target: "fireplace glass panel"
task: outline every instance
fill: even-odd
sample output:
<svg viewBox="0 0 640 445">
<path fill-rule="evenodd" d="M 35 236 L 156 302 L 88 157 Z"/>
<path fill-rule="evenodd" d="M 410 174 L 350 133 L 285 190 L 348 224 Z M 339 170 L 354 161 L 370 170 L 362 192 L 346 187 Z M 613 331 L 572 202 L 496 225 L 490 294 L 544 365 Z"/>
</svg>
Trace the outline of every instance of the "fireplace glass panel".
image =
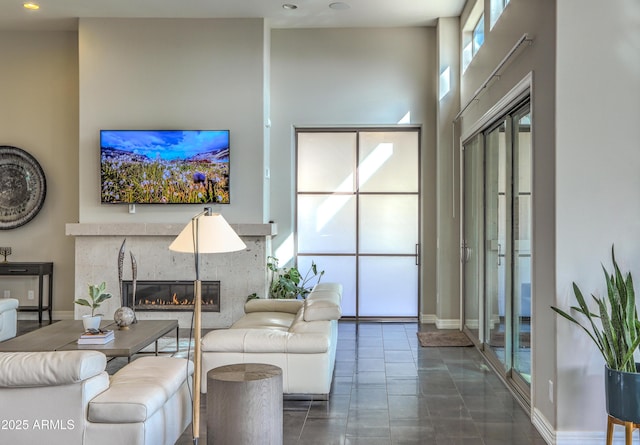
<svg viewBox="0 0 640 445">
<path fill-rule="evenodd" d="M 123 297 L 125 306 L 133 306 L 136 311 L 190 311 L 194 309 L 194 285 L 193 281 L 136 281 L 135 303 L 131 305 L 133 298 L 133 281 L 123 281 Z M 220 281 L 202 281 L 202 311 L 220 312 Z"/>
</svg>

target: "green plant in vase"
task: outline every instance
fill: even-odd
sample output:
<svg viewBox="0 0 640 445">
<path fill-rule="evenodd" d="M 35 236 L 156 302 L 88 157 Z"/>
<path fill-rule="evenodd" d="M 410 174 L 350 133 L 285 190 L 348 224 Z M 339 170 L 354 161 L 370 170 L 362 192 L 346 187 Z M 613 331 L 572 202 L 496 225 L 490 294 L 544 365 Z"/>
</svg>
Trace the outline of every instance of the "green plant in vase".
<svg viewBox="0 0 640 445">
<path fill-rule="evenodd" d="M 585 323 L 581 322 L 566 312 L 552 305 L 551 309 L 566 319 L 580 326 L 589 336 L 599 349 L 608 367 L 615 370 L 635 373 L 636 369 L 633 355 L 640 344 L 640 322 L 638 318 L 632 276 L 630 272 L 623 276 L 615 259 L 614 249 L 612 247 L 612 257 L 614 270 L 611 274 L 603 267 L 607 289 L 607 298 L 599 298 L 594 295 L 592 297 L 598 308 L 598 313 L 591 312 L 581 291 L 574 281 L 573 289 L 578 305 L 570 308 L 585 317 Z"/>
<path fill-rule="evenodd" d="M 102 282 L 101 284 L 97 285 L 89 285 L 89 299 L 78 299 L 74 301 L 74 303 L 82 306 L 86 306 L 91 308 L 91 317 L 98 316 L 102 316 L 102 314 L 96 314 L 95 312 L 101 305 L 105 301 L 113 296 L 109 293 L 105 292 L 106 290 L 106 282 Z"/>
<path fill-rule="evenodd" d="M 272 273 L 272 277 L 269 292 L 271 298 L 278 299 L 300 298 L 304 299 L 312 290 L 315 285 L 320 282 L 321 278 L 324 274 L 324 271 L 319 271 L 314 261 L 304 276 L 302 275 L 297 267 L 283 268 L 279 268 L 278 263 L 278 259 L 270 255 L 267 260 L 267 268 Z"/>
<path fill-rule="evenodd" d="M 91 314 L 83 316 L 83 323 L 85 330 L 94 329 L 99 329 L 100 323 L 102 318 L 102 314 L 96 314 L 96 310 L 100 307 L 103 302 L 112 297 L 110 293 L 106 292 L 106 282 L 103 282 L 98 285 L 89 285 L 89 298 L 87 299 L 81 298 L 74 301 L 75 304 L 91 308 Z"/>
<path fill-rule="evenodd" d="M 599 298 L 594 295 L 592 297 L 597 306 L 597 313 L 591 312 L 583 295 L 576 283 L 573 283 L 573 289 L 578 305 L 570 308 L 584 318 L 582 322 L 563 310 L 553 306 L 552 310 L 584 330 L 596 345 L 605 360 L 605 380 L 606 410 L 609 415 L 607 428 L 611 431 L 615 419 L 626 422 L 640 423 L 640 374 L 634 359 L 634 353 L 640 344 L 640 322 L 638 318 L 633 280 L 630 272 L 623 276 L 616 261 L 613 247 L 612 246 L 613 273 L 609 273 L 603 266 L 608 296 Z"/>
</svg>

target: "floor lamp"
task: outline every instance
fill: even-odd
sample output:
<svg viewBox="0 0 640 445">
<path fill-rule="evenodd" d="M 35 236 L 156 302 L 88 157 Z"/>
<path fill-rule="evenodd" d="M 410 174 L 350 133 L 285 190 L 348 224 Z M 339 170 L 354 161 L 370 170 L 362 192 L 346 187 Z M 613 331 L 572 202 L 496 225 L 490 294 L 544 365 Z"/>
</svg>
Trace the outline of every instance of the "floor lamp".
<svg viewBox="0 0 640 445">
<path fill-rule="evenodd" d="M 199 439 L 201 364 L 201 306 L 202 302 L 201 285 L 199 270 L 199 254 L 204 253 L 218 253 L 238 251 L 246 248 L 245 244 L 234 231 L 221 214 L 212 212 L 212 208 L 206 207 L 202 212 L 192 218 L 186 226 L 174 240 L 169 247 L 170 251 L 193 253 L 194 257 L 196 276 L 194 284 L 195 291 L 194 306 L 194 375 L 193 408 L 193 443 L 197 445 Z"/>
</svg>

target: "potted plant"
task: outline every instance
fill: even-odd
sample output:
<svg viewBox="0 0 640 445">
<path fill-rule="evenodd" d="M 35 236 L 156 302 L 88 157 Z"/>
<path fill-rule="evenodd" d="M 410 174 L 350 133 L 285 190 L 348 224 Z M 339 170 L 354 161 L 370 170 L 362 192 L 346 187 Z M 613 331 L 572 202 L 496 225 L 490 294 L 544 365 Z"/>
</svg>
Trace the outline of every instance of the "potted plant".
<svg viewBox="0 0 640 445">
<path fill-rule="evenodd" d="M 105 300 L 109 299 L 112 295 L 109 293 L 105 292 L 107 283 L 103 282 L 98 285 L 89 285 L 89 299 L 78 299 L 74 301 L 74 303 L 83 306 L 87 306 L 91 308 L 91 315 L 83 315 L 83 323 L 85 330 L 94 329 L 99 329 L 102 316 L 102 314 L 96 314 L 96 311 Z"/>
<path fill-rule="evenodd" d="M 609 274 L 603 265 L 607 289 L 607 298 L 601 298 L 591 295 L 598 308 L 598 313 L 591 312 L 579 287 L 573 282 L 573 290 L 579 306 L 572 306 L 571 309 L 581 315 L 586 320 L 584 324 L 566 312 L 556 307 L 550 307 L 559 315 L 581 327 L 589 336 L 599 349 L 605 361 L 605 385 L 607 412 L 610 416 L 622 421 L 640 423 L 640 368 L 634 360 L 634 354 L 640 343 L 640 323 L 637 312 L 632 276 L 630 272 L 623 276 L 616 261 L 613 246 L 612 248 L 613 273 Z"/>
<path fill-rule="evenodd" d="M 271 298 L 279 299 L 298 298 L 305 299 L 324 274 L 324 271 L 318 271 L 316 263 L 312 262 L 311 266 L 303 277 L 297 267 L 283 268 L 278 268 L 278 259 L 269 255 L 267 262 L 267 268 L 272 273 L 272 277 L 269 292 Z"/>
</svg>

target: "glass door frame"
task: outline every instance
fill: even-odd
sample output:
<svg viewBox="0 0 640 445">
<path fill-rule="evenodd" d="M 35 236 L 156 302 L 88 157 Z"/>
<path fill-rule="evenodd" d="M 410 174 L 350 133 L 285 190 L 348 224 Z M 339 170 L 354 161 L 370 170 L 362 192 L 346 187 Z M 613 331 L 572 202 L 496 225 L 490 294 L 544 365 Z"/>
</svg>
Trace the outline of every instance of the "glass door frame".
<svg viewBox="0 0 640 445">
<path fill-rule="evenodd" d="M 505 143 L 504 160 L 504 175 L 505 181 L 504 188 L 504 216 L 500 214 L 500 203 L 496 209 L 498 219 L 502 216 L 504 220 L 496 222 L 504 225 L 504 316 L 504 363 L 491 347 L 490 342 L 491 331 L 488 326 L 491 317 L 489 313 L 487 279 L 484 280 L 484 290 L 485 304 L 483 308 L 485 319 L 483 343 L 483 349 L 488 359 L 496 369 L 502 370 L 502 374 L 509 377 L 512 366 L 512 340 L 513 336 L 512 325 L 512 272 L 513 266 L 512 247 L 512 224 L 513 220 L 512 207 L 512 157 L 508 141 L 512 141 L 512 125 L 511 118 L 509 114 L 499 118 L 490 126 L 481 132 L 480 136 L 483 141 L 485 166 L 484 173 L 485 192 L 487 180 L 487 138 L 489 134 L 497 130 L 504 125 L 504 139 Z M 486 228 L 488 218 L 486 196 L 485 193 L 484 211 L 484 223 Z M 498 243 L 498 265 L 500 261 L 500 243 Z M 486 277 L 487 267 L 487 261 L 485 260 L 484 276 Z M 500 161 L 500 147 L 498 147 L 498 160 Z M 500 184 L 498 184 L 498 196 L 500 193 Z M 485 244 L 485 259 L 487 250 Z M 486 230 L 484 234 L 486 244 Z M 497 165 L 498 171 L 501 165 Z M 501 271 L 497 270 L 498 276 Z"/>
<path fill-rule="evenodd" d="M 518 124 L 519 119 L 527 115 L 531 116 L 531 101 L 527 100 L 526 102 L 515 108 L 510 112 L 509 117 L 511 121 L 512 145 L 512 160 L 511 164 L 513 170 L 519 169 L 519 155 L 518 151 L 520 142 L 516 142 L 513 137 L 520 134 L 520 130 L 514 134 L 514 126 Z M 517 351 L 512 352 L 512 362 L 509 372 L 509 378 L 513 381 L 515 389 L 522 395 L 524 395 L 528 398 L 531 391 L 531 384 L 524 379 L 521 374 L 515 367 L 516 360 L 514 355 Z M 513 257 L 511 265 L 512 291 L 512 312 L 510 325 L 515 328 L 517 315 L 515 312 L 516 303 L 515 298 L 521 295 L 522 290 L 516 292 L 516 286 L 521 282 L 516 280 L 516 262 L 520 259 Z M 514 180 L 511 187 L 512 198 L 511 203 L 512 208 L 511 212 L 512 220 L 510 227 L 512 231 L 510 239 L 512 243 L 515 242 L 514 223 L 515 213 L 520 211 L 516 206 L 516 196 L 512 196 L 518 190 Z M 530 186 L 532 186 L 531 179 L 533 175 L 533 140 L 531 137 L 530 144 L 530 161 L 529 170 Z M 532 211 L 533 205 L 532 201 L 533 197 L 531 189 L 529 224 L 531 225 L 533 216 Z M 516 332 L 512 333 L 512 348 L 519 344 L 519 339 L 516 339 Z M 530 244 L 530 258 L 533 258 L 533 244 L 531 237 Z M 511 253 L 514 256 L 516 252 L 516 246 L 512 246 Z M 512 173 L 512 179 L 518 179 L 514 171 Z M 531 360 L 532 360 L 533 352 L 530 347 Z M 529 268 L 533 267 L 532 261 L 530 261 Z M 531 135 L 532 123 L 530 125 L 529 130 Z M 530 314 L 530 331 L 532 317 Z M 530 296 L 534 294 L 530 290 Z M 530 298 L 530 306 L 532 301 Z"/>
<path fill-rule="evenodd" d="M 485 311 L 483 310 L 485 303 L 484 282 L 484 276 L 480 276 L 475 284 L 478 292 L 478 312 L 477 316 L 478 322 L 478 336 L 466 325 L 466 297 L 468 284 L 465 279 L 467 260 L 468 256 L 473 254 L 467 244 L 465 223 L 467 222 L 466 205 L 468 198 L 465 193 L 467 173 L 467 156 L 472 156 L 469 150 L 472 149 L 479 152 L 480 166 L 472 166 L 479 170 L 481 175 L 481 191 L 476 191 L 482 199 L 482 211 L 479 215 L 479 221 L 474 221 L 478 238 L 477 243 L 478 271 L 484 271 L 485 265 L 485 255 L 479 253 L 485 250 L 484 229 L 485 225 L 484 204 L 485 183 L 484 178 L 485 161 L 484 154 L 484 138 L 478 138 L 477 147 L 464 148 L 465 146 L 472 143 L 472 136 L 460 148 L 461 169 L 460 173 L 461 183 L 461 229 L 460 233 L 461 247 L 461 271 L 460 275 L 461 303 L 461 323 L 463 332 L 470 338 L 476 347 L 482 350 L 483 346 L 482 340 L 485 335 Z"/>
<path fill-rule="evenodd" d="M 478 296 L 479 324 L 478 337 L 465 326 L 465 256 L 466 252 L 465 225 L 468 221 L 465 212 L 465 185 L 466 175 L 464 158 L 467 154 L 465 147 L 471 144 L 476 137 L 480 140 L 478 149 L 482 151 L 483 193 L 482 213 L 486 213 L 485 191 L 486 183 L 486 154 L 485 137 L 487 133 L 506 121 L 505 137 L 512 141 L 513 129 L 512 116 L 520 116 L 522 111 L 527 110 L 532 117 L 531 87 L 532 79 L 529 74 L 506 96 L 488 112 L 460 138 L 460 209 L 461 219 L 460 230 L 461 264 L 460 277 L 461 324 L 465 332 L 495 369 L 526 404 L 530 404 L 531 396 L 531 385 L 513 367 L 513 351 L 505 351 L 509 366 L 505 366 L 487 344 L 486 282 L 484 271 L 486 267 L 486 261 L 483 254 L 481 277 L 482 282 L 478 287 L 482 290 Z M 505 258 L 509 267 L 505 285 L 509 299 L 514 299 L 513 284 L 513 191 L 513 184 L 508 184 L 505 192 L 509 216 L 507 225 Z M 505 309 L 505 319 L 508 331 L 505 335 L 505 339 L 513 336 L 513 302 L 509 301 Z M 507 178 L 510 183 L 513 179 L 513 155 L 509 153 L 507 161 L 508 171 Z M 486 214 L 484 214 L 480 223 L 482 227 L 478 229 L 482 235 L 481 243 L 484 253 Z M 531 366 L 533 370 L 533 349 L 531 349 Z M 530 164 L 530 174 L 533 175 L 533 164 Z M 512 338 L 506 344 L 513 345 L 514 339 Z M 531 338 L 534 329 L 532 318 L 531 329 Z M 531 245 L 531 256 L 533 259 L 533 245 Z M 533 136 L 530 143 L 533 152 Z M 533 297 L 533 282 L 531 293 Z M 530 267 L 533 269 L 533 261 Z"/>
<path fill-rule="evenodd" d="M 299 192 L 297 179 L 295 180 L 294 203 L 293 213 L 294 223 L 293 239 L 294 261 L 297 266 L 299 257 L 343 256 L 355 258 L 355 316 L 342 315 L 344 319 L 366 320 L 373 321 L 414 321 L 420 319 L 421 309 L 421 281 L 422 274 L 421 269 L 422 223 L 422 152 L 421 148 L 422 140 L 422 127 L 413 125 L 404 125 L 400 126 L 342 127 L 294 127 L 294 134 L 295 148 L 294 179 L 298 176 L 298 167 L 299 133 L 356 133 L 356 152 L 354 170 L 354 192 L 335 192 L 331 194 L 356 195 L 356 224 L 355 229 L 356 244 L 354 253 L 299 253 L 298 232 L 298 196 L 309 192 Z M 415 132 L 417 136 L 418 189 L 416 193 L 400 192 L 360 192 L 359 187 L 359 173 L 360 139 L 359 134 L 369 132 Z M 401 316 L 360 316 L 360 266 L 359 257 L 415 257 L 415 264 L 418 269 L 417 274 L 416 317 Z M 418 230 L 415 250 L 414 254 L 378 253 L 364 253 L 360 251 L 360 196 L 391 195 L 412 195 L 417 195 L 417 224 Z"/>
</svg>

